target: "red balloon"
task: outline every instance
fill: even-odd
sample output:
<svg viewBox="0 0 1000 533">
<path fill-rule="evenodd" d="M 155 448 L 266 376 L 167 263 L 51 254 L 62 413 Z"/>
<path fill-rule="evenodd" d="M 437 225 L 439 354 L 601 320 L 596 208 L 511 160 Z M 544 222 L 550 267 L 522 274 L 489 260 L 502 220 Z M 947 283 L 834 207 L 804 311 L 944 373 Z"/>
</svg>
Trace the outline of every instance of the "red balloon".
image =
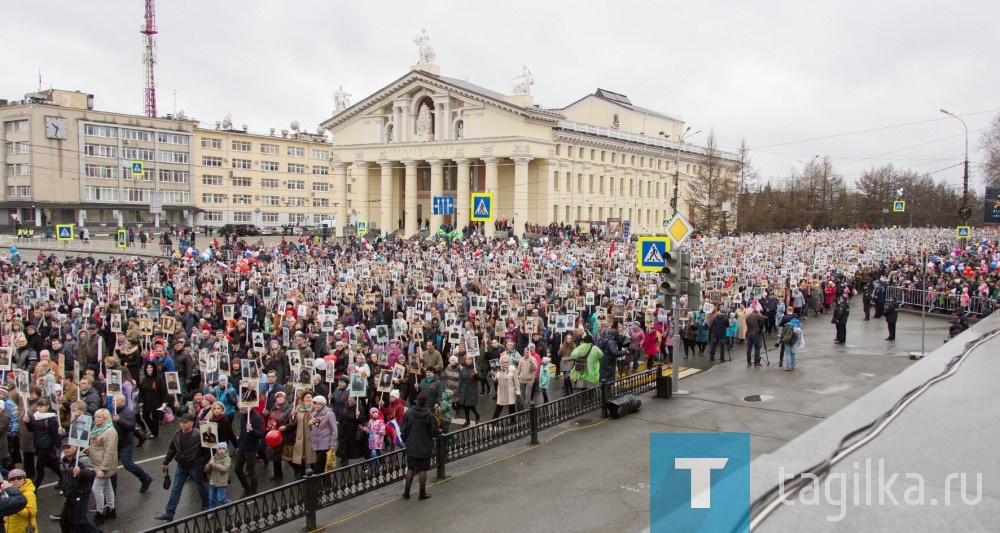
<svg viewBox="0 0 1000 533">
<path fill-rule="evenodd" d="M 265 437 L 265 441 L 268 446 L 273 448 L 282 445 L 282 435 L 279 430 L 275 429 L 268 432 Z"/>
</svg>

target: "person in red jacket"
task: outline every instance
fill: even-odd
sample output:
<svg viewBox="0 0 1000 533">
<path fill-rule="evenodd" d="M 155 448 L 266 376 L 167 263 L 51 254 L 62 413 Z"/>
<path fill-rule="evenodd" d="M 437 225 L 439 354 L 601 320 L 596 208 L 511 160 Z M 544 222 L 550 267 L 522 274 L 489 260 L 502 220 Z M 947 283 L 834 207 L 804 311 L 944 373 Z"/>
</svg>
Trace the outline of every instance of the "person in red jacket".
<svg viewBox="0 0 1000 533">
<path fill-rule="evenodd" d="M 835 285 L 832 281 L 828 281 L 824 287 L 824 311 L 829 313 L 832 309 L 836 295 L 836 289 Z"/>
<path fill-rule="evenodd" d="M 660 350 L 661 335 L 655 328 L 655 323 L 647 324 L 647 329 L 645 333 L 645 337 L 643 341 L 643 347 L 646 358 L 647 369 L 651 369 L 656 361 Z"/>
</svg>

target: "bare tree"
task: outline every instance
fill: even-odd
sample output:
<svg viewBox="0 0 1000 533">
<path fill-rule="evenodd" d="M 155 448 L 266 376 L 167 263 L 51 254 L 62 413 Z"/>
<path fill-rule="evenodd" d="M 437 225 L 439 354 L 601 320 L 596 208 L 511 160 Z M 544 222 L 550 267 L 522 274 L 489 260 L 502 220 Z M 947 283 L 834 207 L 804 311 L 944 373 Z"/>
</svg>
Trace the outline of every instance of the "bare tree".
<svg viewBox="0 0 1000 533">
<path fill-rule="evenodd" d="M 748 213 L 749 204 L 747 202 L 751 187 L 755 187 L 759 179 L 758 174 L 752 165 L 752 161 L 749 156 L 750 149 L 744 138 L 738 148 L 737 153 L 739 176 L 739 184 L 736 214 L 736 230 L 738 234 L 746 230 L 744 218 Z"/>
<path fill-rule="evenodd" d="M 1000 186 L 1000 113 L 993 120 L 983 136 L 981 142 L 981 148 L 986 154 L 986 159 L 983 165 L 984 177 L 984 181 L 987 186 Z"/>
<path fill-rule="evenodd" d="M 722 210 L 723 202 L 730 202 L 735 195 L 738 184 L 738 174 L 733 166 L 721 157 L 714 132 L 710 132 L 705 145 L 705 154 L 696 176 L 689 182 L 687 197 L 694 219 L 692 223 L 701 230 L 708 233 L 718 232 L 727 233 L 729 229 L 728 213 Z"/>
</svg>

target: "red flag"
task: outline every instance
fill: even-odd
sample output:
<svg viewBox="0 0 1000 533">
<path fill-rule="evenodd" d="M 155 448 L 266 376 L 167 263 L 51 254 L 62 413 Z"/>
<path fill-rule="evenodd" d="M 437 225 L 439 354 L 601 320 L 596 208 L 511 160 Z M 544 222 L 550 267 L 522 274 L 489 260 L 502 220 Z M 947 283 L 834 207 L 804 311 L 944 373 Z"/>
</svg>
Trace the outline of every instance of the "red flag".
<svg viewBox="0 0 1000 533">
<path fill-rule="evenodd" d="M 610 257 L 614 254 L 615 250 L 615 243 L 616 242 L 612 241 L 610 247 L 609 253 L 609 257 Z"/>
</svg>

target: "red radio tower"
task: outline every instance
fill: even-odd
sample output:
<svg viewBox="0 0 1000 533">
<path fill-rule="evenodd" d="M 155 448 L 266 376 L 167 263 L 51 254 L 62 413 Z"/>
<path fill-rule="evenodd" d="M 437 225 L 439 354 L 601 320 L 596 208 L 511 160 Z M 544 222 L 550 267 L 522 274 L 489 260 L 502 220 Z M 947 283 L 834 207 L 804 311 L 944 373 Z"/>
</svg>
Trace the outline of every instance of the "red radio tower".
<svg viewBox="0 0 1000 533">
<path fill-rule="evenodd" d="M 156 62 L 155 57 L 155 36 L 157 32 L 155 21 L 155 7 L 154 0 L 145 0 L 145 25 L 141 27 L 140 32 L 144 37 L 145 49 L 143 59 L 145 71 L 144 110 L 145 116 L 153 118 L 157 117 L 156 106 L 154 66 Z"/>
</svg>

